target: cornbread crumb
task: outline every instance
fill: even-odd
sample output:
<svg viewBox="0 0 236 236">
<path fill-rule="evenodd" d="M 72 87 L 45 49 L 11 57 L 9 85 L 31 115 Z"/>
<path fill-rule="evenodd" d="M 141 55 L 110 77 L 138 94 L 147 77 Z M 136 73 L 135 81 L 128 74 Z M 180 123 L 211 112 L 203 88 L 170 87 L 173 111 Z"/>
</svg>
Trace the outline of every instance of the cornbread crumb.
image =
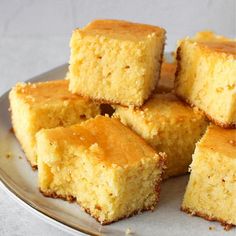
<svg viewBox="0 0 236 236">
<path fill-rule="evenodd" d="M 77 95 L 71 94 L 68 89 L 69 82 L 65 80 L 60 80 L 56 81 L 52 81 L 36 83 L 19 83 L 14 87 L 12 89 L 9 95 L 12 119 L 12 122 L 15 134 L 32 166 L 37 167 L 37 161 L 35 135 L 41 128 L 53 128 L 59 126 L 68 126 L 85 120 L 89 118 L 94 117 L 100 113 L 99 105 L 94 103 L 88 99 Z"/>
<path fill-rule="evenodd" d="M 141 138 L 129 129 L 120 123 L 117 119 L 100 116 L 95 118 L 69 127 L 60 127 L 52 129 L 43 129 L 36 134 L 37 142 L 39 186 L 42 193 L 46 196 L 59 196 L 65 199 L 69 196 L 77 201 L 82 208 L 103 224 L 108 224 L 114 221 L 131 216 L 145 210 L 152 210 L 157 205 L 159 198 L 160 184 L 164 160 Z M 75 136 L 71 135 L 74 133 L 78 134 Z M 49 145 L 53 142 L 54 146 Z M 83 137 L 82 141 L 79 137 Z"/>
<path fill-rule="evenodd" d="M 125 232 L 126 235 L 128 235 L 132 234 L 132 232 L 130 228 L 127 228 Z"/>
<path fill-rule="evenodd" d="M 217 229 L 213 226 L 209 226 L 209 230 L 214 230 Z"/>
<path fill-rule="evenodd" d="M 103 102 L 125 105 L 126 106 L 130 105 L 141 106 L 154 90 L 159 79 L 160 69 L 162 61 L 162 56 L 164 48 L 165 34 L 165 30 L 159 27 L 116 20 L 95 20 L 82 29 L 77 29 L 73 32 L 70 44 L 71 50 L 69 72 L 67 75 L 70 81 L 70 91 Z"/>
</svg>

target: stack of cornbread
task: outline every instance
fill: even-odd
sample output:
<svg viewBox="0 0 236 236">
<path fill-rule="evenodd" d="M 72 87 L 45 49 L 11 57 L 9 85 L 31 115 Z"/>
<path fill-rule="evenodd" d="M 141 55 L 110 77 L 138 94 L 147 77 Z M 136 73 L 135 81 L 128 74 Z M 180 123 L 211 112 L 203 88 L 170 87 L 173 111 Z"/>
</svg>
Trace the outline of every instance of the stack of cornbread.
<svg viewBox="0 0 236 236">
<path fill-rule="evenodd" d="M 229 224 L 236 224 L 235 212 L 236 182 L 235 176 L 236 166 L 236 130 L 223 128 L 236 127 L 236 46 L 235 42 L 208 32 L 201 33 L 192 39 L 185 39 L 180 42 L 176 54 L 176 62 L 167 63 L 163 57 L 165 38 L 165 30 L 159 27 L 116 20 L 95 20 L 82 29 L 77 29 L 73 32 L 70 45 L 71 53 L 69 69 L 65 80 L 43 82 L 31 84 L 19 83 L 10 91 L 10 101 L 13 129 L 32 167 L 38 168 L 39 190 L 46 196 L 65 199 L 71 201 L 76 200 L 83 209 L 104 225 L 133 215 L 145 210 L 154 210 L 159 200 L 161 180 L 187 173 L 190 163 L 192 171 L 182 207 L 185 211 Z M 209 120 L 213 123 L 207 128 Z"/>
<path fill-rule="evenodd" d="M 226 225 L 226 228 L 232 225 L 236 225 L 236 128 L 236 41 L 220 36 L 216 36 L 212 33 L 206 32 L 201 34 L 197 34 L 192 40 L 188 38 L 181 41 L 177 50 L 177 70 L 175 82 L 175 93 L 182 99 L 191 105 L 197 107 L 202 110 L 212 123 L 208 128 L 202 139 L 197 144 L 193 157 L 193 161 L 190 167 L 191 171 L 190 179 L 185 194 L 181 209 L 193 215 L 201 216 L 209 220 L 216 220 Z"/>
</svg>

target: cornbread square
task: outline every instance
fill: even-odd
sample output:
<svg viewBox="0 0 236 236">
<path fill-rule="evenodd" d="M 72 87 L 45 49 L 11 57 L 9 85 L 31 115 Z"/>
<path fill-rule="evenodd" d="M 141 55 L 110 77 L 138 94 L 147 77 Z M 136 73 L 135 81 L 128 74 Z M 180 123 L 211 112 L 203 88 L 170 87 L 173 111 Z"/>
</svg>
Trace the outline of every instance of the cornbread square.
<svg viewBox="0 0 236 236">
<path fill-rule="evenodd" d="M 182 210 L 187 212 L 204 218 L 208 220 L 217 220 L 224 224 L 232 225 L 236 225 L 236 174 L 236 129 L 223 129 L 212 124 L 207 130 L 206 134 L 203 137 L 198 143 L 193 157 L 193 161 L 191 165 L 191 173 L 182 205 Z"/>
<path fill-rule="evenodd" d="M 203 110 L 208 117 L 210 119 L 216 124 L 223 127 L 236 127 L 236 41 L 225 40 L 226 38 L 205 33 L 196 36 L 195 38 L 182 40 L 177 51 L 177 60 L 178 64 L 177 69 L 177 74 L 175 84 L 175 90 L 177 95 L 189 103 Z"/>
<path fill-rule="evenodd" d="M 70 81 L 69 89 L 74 93 L 89 97 L 96 100 L 101 100 L 110 103 L 115 103 L 125 105 L 131 105 L 140 106 L 147 99 L 154 89 L 159 78 L 160 69 L 164 47 L 165 35 L 165 30 L 155 26 L 140 24 L 116 20 L 95 20 L 82 29 L 77 29 L 73 32 L 70 44 L 71 52 L 70 63 L 68 77 Z"/>
<path fill-rule="evenodd" d="M 114 116 L 120 118 L 121 122 L 129 127 L 142 137 L 156 150 L 160 152 L 164 152 L 167 154 L 166 163 L 167 168 L 164 174 L 164 178 L 180 175 L 185 173 L 188 171 L 188 167 L 191 162 L 196 142 L 197 142 L 205 131 L 208 122 L 206 120 L 204 115 L 197 110 L 187 106 L 177 99 L 174 94 L 168 93 L 164 94 L 157 94 L 149 100 L 140 108 L 116 106 L 116 110 Z"/>
<path fill-rule="evenodd" d="M 10 107 L 12 118 L 12 123 L 15 134 L 33 168 L 37 166 L 37 157 L 35 147 L 35 135 L 41 128 L 53 128 L 59 126 L 65 126 L 74 124 L 95 116 L 100 113 L 99 105 L 95 104 L 88 99 L 77 95 L 71 94 L 68 89 L 69 82 L 65 80 L 54 81 L 37 83 L 19 83 L 14 87 L 12 89 L 9 96 L 10 102 Z"/>
<path fill-rule="evenodd" d="M 176 64 L 174 61 L 173 63 L 163 62 L 161 68 L 161 73 L 159 81 L 155 90 L 156 93 L 166 93 L 171 92 L 174 88 L 174 84 L 176 68 Z"/>
<path fill-rule="evenodd" d="M 46 196 L 55 197 L 59 197 L 67 199 L 75 199 L 82 208 L 103 224 L 107 224 L 117 220 L 131 216 L 139 212 L 155 208 L 159 199 L 160 184 L 163 165 L 163 156 L 159 155 L 142 139 L 129 129 L 123 125 L 116 119 L 103 116 L 96 117 L 80 124 L 69 127 L 60 127 L 53 129 L 49 129 L 41 130 L 37 135 L 37 150 L 39 161 L 38 167 L 39 173 L 39 184 L 41 192 Z"/>
</svg>

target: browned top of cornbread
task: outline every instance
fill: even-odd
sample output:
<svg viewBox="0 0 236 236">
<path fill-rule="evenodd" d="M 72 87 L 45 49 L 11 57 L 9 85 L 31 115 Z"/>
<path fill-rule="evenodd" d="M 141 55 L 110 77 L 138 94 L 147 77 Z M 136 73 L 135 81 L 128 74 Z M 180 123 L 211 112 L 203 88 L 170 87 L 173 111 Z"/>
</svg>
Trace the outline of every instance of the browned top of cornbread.
<svg viewBox="0 0 236 236">
<path fill-rule="evenodd" d="M 193 38 L 194 40 L 199 41 L 209 41 L 214 42 L 212 41 L 217 42 L 217 41 L 219 42 L 228 41 L 232 41 L 232 39 L 226 37 L 221 35 L 218 35 L 211 31 L 200 31 L 202 32 L 197 32 Z"/>
<path fill-rule="evenodd" d="M 137 109 L 137 112 L 144 116 L 147 121 L 154 121 L 158 119 L 158 122 L 162 122 L 162 120 L 167 120 L 165 119 L 173 120 L 181 122 L 185 122 L 186 118 L 192 119 L 193 121 L 198 119 L 202 119 L 203 115 L 200 111 L 196 109 L 192 109 L 191 107 L 187 106 L 174 95 L 175 94 L 170 93 L 167 93 L 163 94 L 156 94 L 150 99 L 140 108 Z M 140 113 L 140 110 L 144 112 Z M 158 123 L 155 124 L 158 125 Z"/>
<path fill-rule="evenodd" d="M 198 32 L 195 36 L 189 39 L 188 37 L 187 40 L 189 40 L 193 42 L 197 42 L 198 44 L 199 45 L 208 50 L 214 51 L 216 52 L 223 53 L 234 56 L 235 58 L 236 54 L 236 40 L 231 39 L 220 35 L 216 35 L 214 32 L 208 31 L 201 31 L 203 32 Z"/>
<path fill-rule="evenodd" d="M 45 100 L 59 100 L 86 99 L 71 93 L 68 91 L 69 81 L 65 80 L 56 80 L 58 81 L 53 81 L 34 83 L 19 83 L 11 90 L 16 93 L 18 97 L 20 97 L 29 103 L 34 103 L 45 102 Z"/>
<path fill-rule="evenodd" d="M 235 58 L 236 54 L 236 42 L 232 41 L 227 41 L 229 42 L 223 41 L 222 42 L 216 41 L 207 41 L 203 42 L 198 42 L 199 44 L 212 50 L 216 52 L 229 54 L 234 56 Z"/>
<path fill-rule="evenodd" d="M 116 165 L 124 167 L 134 164 L 142 159 L 149 158 L 158 157 L 154 150 L 150 146 L 146 144 L 146 142 L 133 132 L 122 124 L 116 119 L 103 116 L 98 116 L 95 118 L 89 120 L 79 125 L 75 125 L 67 128 L 61 127 L 54 129 L 49 129 L 44 131 L 48 140 L 53 143 L 55 141 L 58 143 L 64 144 L 78 148 L 82 148 L 83 152 L 90 151 L 95 154 L 94 157 L 98 159 L 98 161 L 108 165 Z"/>
<path fill-rule="evenodd" d="M 165 30 L 159 27 L 150 25 L 144 24 L 133 23 L 121 20 L 104 20 L 100 19 L 102 20 L 95 20 L 82 29 L 78 29 L 79 32 L 83 34 L 96 35 L 103 35 L 116 38 L 125 38 L 128 40 L 134 40 L 142 39 L 152 34 L 161 35 L 165 33 Z"/>
<path fill-rule="evenodd" d="M 197 144 L 201 147 L 210 149 L 214 151 L 215 152 L 221 153 L 228 156 L 229 157 L 236 158 L 236 129 L 224 129 L 214 125 L 210 125 L 207 130 L 201 141 Z"/>
</svg>

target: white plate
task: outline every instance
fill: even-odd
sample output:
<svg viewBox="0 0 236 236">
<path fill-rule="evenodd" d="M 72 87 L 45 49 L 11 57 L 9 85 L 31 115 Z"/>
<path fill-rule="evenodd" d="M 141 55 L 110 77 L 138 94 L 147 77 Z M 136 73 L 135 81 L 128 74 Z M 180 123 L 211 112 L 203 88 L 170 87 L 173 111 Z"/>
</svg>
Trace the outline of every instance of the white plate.
<svg viewBox="0 0 236 236">
<path fill-rule="evenodd" d="M 62 200 L 57 200 L 44 197 L 39 193 L 37 185 L 37 171 L 33 171 L 27 162 L 14 135 L 10 132 L 11 124 L 8 110 L 9 104 L 7 91 L 0 99 L 0 186 L 24 207 L 44 220 L 62 229 L 78 235 L 78 232 L 93 235 L 120 235 L 125 234 L 126 229 L 130 228 L 135 235 L 179 235 L 183 236 L 192 235 L 226 235 L 228 236 L 235 235 L 236 231 L 235 228 L 226 233 L 218 223 L 209 222 L 197 217 L 192 217 L 184 213 L 179 210 L 188 176 L 178 177 L 167 181 L 162 184 L 161 199 L 158 208 L 153 212 L 147 212 L 112 224 L 107 226 L 102 226 L 86 213 L 84 213 L 76 203 L 69 203 Z M 67 64 L 59 67 L 32 79 L 29 81 L 42 81 L 59 79 L 63 79 L 67 69 Z M 12 153 L 12 157 L 6 158 L 8 152 Z M 210 231 L 208 227 L 212 226 L 216 229 Z M 23 157 L 20 160 L 19 156 Z"/>
</svg>

